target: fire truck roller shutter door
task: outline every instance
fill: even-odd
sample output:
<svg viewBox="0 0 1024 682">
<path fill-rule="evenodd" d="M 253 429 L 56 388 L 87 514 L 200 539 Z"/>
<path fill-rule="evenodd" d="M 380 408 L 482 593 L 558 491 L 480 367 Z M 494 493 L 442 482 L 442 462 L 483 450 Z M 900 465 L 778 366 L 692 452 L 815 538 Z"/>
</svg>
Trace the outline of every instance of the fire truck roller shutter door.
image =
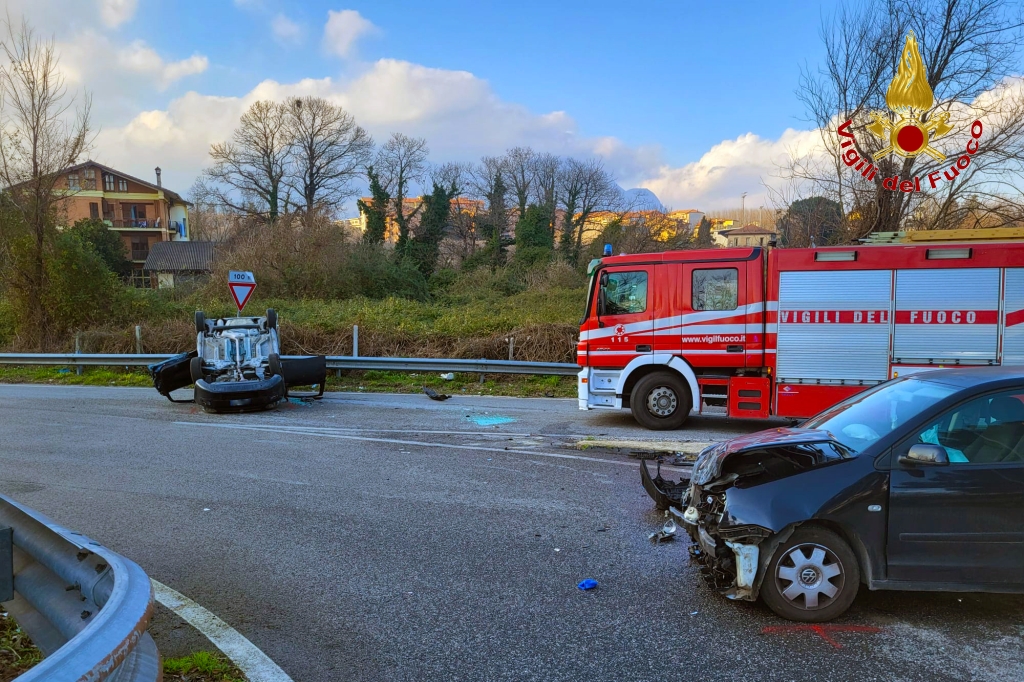
<svg viewBox="0 0 1024 682">
<path fill-rule="evenodd" d="M 895 318 L 893 345 L 893 359 L 899 362 L 932 361 L 993 361 L 997 359 L 1000 270 L 996 268 L 943 268 L 939 269 L 898 270 L 896 274 Z"/>
<path fill-rule="evenodd" d="M 1007 268 L 1005 272 L 1004 331 L 1002 365 L 1024 365 L 1024 268 Z"/>
<path fill-rule="evenodd" d="M 663 365 L 676 371 L 683 377 L 689 387 L 691 396 L 691 405 L 699 405 L 699 391 L 696 377 L 691 367 L 681 358 L 668 354 L 654 354 L 635 358 L 623 370 L 619 378 L 616 388 L 616 395 L 620 397 L 624 395 L 624 389 L 629 379 L 630 374 L 639 367 L 650 365 Z"/>
<path fill-rule="evenodd" d="M 780 275 L 777 350 L 777 376 L 779 382 L 798 380 L 827 380 L 884 381 L 888 375 L 890 326 L 888 318 L 891 305 L 892 270 L 858 270 L 822 271 L 783 271 Z"/>
</svg>

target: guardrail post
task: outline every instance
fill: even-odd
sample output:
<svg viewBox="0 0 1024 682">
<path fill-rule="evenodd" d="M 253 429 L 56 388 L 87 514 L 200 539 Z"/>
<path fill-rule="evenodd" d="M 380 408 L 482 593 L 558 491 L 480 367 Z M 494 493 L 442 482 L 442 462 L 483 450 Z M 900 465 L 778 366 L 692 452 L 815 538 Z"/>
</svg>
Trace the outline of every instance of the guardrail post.
<svg viewBox="0 0 1024 682">
<path fill-rule="evenodd" d="M 81 331 L 77 331 L 75 337 L 75 355 L 81 354 Z M 76 374 L 81 376 L 83 372 L 83 366 L 80 364 L 76 364 Z"/>
</svg>

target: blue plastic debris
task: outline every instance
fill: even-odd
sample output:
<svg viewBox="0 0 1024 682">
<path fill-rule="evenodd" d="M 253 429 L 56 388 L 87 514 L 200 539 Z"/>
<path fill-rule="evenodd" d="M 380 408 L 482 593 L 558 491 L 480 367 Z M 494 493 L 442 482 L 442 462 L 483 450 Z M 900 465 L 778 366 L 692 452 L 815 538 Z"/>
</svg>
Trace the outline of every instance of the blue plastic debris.
<svg viewBox="0 0 1024 682">
<path fill-rule="evenodd" d="M 594 589 L 598 587 L 598 581 L 591 579 L 584 579 L 577 585 L 578 589 L 586 591 L 587 590 Z"/>
<path fill-rule="evenodd" d="M 67 368 L 60 368 L 57 373 L 60 374 L 68 374 L 72 371 L 71 370 Z"/>
<path fill-rule="evenodd" d="M 467 419 L 479 426 L 495 426 L 503 424 L 512 423 L 516 421 L 516 418 L 504 416 L 467 415 Z"/>
</svg>

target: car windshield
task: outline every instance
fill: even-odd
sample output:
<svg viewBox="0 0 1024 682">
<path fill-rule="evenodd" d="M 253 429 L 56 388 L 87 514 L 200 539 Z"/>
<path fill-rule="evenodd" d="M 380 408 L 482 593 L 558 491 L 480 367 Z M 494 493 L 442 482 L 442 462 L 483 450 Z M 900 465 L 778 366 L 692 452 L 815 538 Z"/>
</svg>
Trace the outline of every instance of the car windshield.
<svg viewBox="0 0 1024 682">
<path fill-rule="evenodd" d="M 835 439 L 858 454 L 877 441 L 939 401 L 955 392 L 956 387 L 911 377 L 882 384 L 848 399 L 805 422 L 802 427 L 828 430 Z"/>
</svg>

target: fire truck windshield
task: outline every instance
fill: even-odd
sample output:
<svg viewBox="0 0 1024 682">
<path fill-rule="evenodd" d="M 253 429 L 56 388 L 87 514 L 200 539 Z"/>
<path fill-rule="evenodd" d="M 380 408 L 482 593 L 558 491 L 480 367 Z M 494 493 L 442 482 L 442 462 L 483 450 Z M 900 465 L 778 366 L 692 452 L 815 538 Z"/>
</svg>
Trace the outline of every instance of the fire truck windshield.
<svg viewBox="0 0 1024 682">
<path fill-rule="evenodd" d="M 875 442 L 888 434 L 932 405 L 955 392 L 956 388 L 944 384 L 909 377 L 892 382 L 888 382 L 848 399 L 805 422 L 802 427 L 827 430 L 837 440 L 858 454 Z"/>
</svg>

